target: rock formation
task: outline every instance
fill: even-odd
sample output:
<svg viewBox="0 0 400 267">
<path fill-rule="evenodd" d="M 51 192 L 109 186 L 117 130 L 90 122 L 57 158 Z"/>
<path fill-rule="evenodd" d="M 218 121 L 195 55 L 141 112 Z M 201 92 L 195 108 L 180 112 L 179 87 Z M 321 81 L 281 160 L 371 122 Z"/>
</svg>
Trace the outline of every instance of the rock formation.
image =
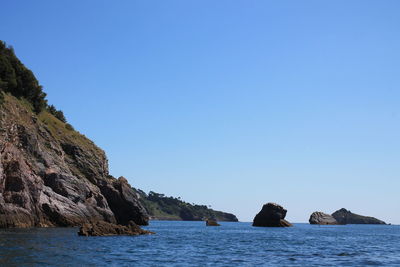
<svg viewBox="0 0 400 267">
<path fill-rule="evenodd" d="M 335 225 L 339 224 L 334 217 L 328 214 L 326 214 L 322 212 L 313 212 L 310 217 L 309 219 L 309 223 L 311 224 L 328 225 Z"/>
<path fill-rule="evenodd" d="M 221 225 L 217 223 L 217 221 L 209 219 L 207 219 L 206 222 L 206 226 L 219 226 Z"/>
<path fill-rule="evenodd" d="M 333 213 L 332 216 L 341 224 L 386 224 L 386 223 L 380 220 L 373 217 L 359 215 L 353 213 L 343 208 Z"/>
<path fill-rule="evenodd" d="M 287 211 L 286 209 L 279 205 L 274 203 L 268 203 L 263 206 L 261 211 L 256 215 L 253 221 L 253 226 L 268 227 L 289 227 L 293 225 L 284 219 L 286 215 Z"/>
<path fill-rule="evenodd" d="M 83 236 L 102 236 L 125 235 L 135 235 L 154 234 L 153 232 L 147 231 L 142 229 L 133 222 L 131 220 L 128 225 L 124 226 L 125 225 L 119 225 L 102 221 L 99 221 L 94 223 L 86 223 L 79 229 L 78 235 Z"/>
<path fill-rule="evenodd" d="M 30 105 L 8 93 L 0 92 L 4 98 L 0 106 L 0 227 L 25 227 L 78 226 L 86 222 L 105 221 L 112 223 L 128 224 L 129 220 L 144 226 L 148 223 L 148 215 L 138 199 L 138 194 L 133 191 L 125 178 L 116 179 L 109 175 L 106 154 L 92 142 L 84 136 L 70 128 L 45 110 L 38 114 L 34 113 Z"/>
</svg>

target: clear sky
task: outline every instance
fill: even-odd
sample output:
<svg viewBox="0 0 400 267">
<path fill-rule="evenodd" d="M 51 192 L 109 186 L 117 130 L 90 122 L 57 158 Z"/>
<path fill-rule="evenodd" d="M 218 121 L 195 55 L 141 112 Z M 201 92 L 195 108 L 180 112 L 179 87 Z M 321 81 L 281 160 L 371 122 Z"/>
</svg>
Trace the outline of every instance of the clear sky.
<svg viewBox="0 0 400 267">
<path fill-rule="evenodd" d="M 306 222 L 313 211 L 319 210 L 330 213 L 343 207 L 357 213 L 374 216 L 391 223 L 400 223 L 400 1 L 348 1 L 277 1 L 220 0 L 200 1 L 127 1 L 71 0 L 8 1 L 1 3 L 0 38 L 13 46 L 18 56 L 34 72 L 48 94 L 49 102 L 63 110 L 70 123 L 107 152 L 112 176 L 126 176 L 131 184 L 147 192 L 151 190 L 234 213 L 243 221 L 251 221 L 265 202 L 278 202 L 288 209 L 287 220 L 295 222 Z"/>
</svg>

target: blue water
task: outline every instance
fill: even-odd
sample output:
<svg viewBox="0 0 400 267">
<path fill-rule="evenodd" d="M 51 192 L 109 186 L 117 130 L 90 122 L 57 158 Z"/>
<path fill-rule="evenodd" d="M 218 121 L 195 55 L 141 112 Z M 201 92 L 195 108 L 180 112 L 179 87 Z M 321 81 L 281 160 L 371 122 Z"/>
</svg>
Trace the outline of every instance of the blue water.
<svg viewBox="0 0 400 267">
<path fill-rule="evenodd" d="M 155 231 L 155 235 L 148 236 L 90 237 L 78 237 L 76 228 L 67 228 L 0 230 L 0 266 L 214 266 L 330 266 L 334 265 L 347 266 L 400 266 L 400 226 L 362 225 L 332 226 L 319 226 L 304 224 L 296 224 L 291 228 L 253 228 L 250 223 L 221 223 L 222 227 L 206 227 L 203 222 L 180 222 L 152 221 L 150 226 L 144 228 Z"/>
</svg>

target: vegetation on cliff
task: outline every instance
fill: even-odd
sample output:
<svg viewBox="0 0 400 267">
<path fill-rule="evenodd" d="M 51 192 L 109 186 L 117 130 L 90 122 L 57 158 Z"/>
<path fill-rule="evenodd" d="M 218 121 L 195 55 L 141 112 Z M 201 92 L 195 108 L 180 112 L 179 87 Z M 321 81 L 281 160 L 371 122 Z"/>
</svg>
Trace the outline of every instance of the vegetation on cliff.
<svg viewBox="0 0 400 267">
<path fill-rule="evenodd" d="M 168 197 L 163 194 L 156 193 L 152 191 L 148 194 L 140 190 L 137 190 L 140 196 L 140 201 L 147 211 L 151 219 L 166 220 L 173 220 L 196 221 L 208 219 L 211 219 L 219 221 L 238 221 L 237 217 L 232 214 L 213 210 L 204 205 L 191 204 L 181 200 L 180 198 Z"/>
<path fill-rule="evenodd" d="M 31 70 L 26 67 L 16 56 L 13 47 L 7 46 L 5 42 L 0 41 L 0 92 L 4 92 L 9 93 L 18 98 L 24 98 L 31 104 L 35 113 L 39 113 L 45 109 L 58 119 L 65 123 L 66 119 L 62 111 L 56 109 L 54 105 L 48 105 L 46 98 L 46 94 Z M 1 100 L 3 102 L 3 94 L 0 94 Z"/>
<path fill-rule="evenodd" d="M 29 101 L 34 108 L 35 112 L 39 112 L 47 107 L 46 94 L 43 92 L 42 87 L 37 80 L 31 70 L 25 67 L 16 56 L 12 47 L 8 47 L 3 41 L 0 41 L 0 89 L 5 92 L 8 92 L 17 97 L 23 97 Z"/>
</svg>

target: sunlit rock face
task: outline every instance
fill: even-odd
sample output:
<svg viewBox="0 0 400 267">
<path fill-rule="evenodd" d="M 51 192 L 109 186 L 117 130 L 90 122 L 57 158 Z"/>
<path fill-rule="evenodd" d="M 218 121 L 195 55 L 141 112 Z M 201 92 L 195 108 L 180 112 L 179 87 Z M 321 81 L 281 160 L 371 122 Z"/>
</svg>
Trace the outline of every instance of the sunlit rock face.
<svg viewBox="0 0 400 267">
<path fill-rule="evenodd" d="M 335 225 L 339 224 L 333 216 L 322 212 L 315 212 L 311 214 L 309 221 L 310 224 L 327 225 Z"/>
<path fill-rule="evenodd" d="M 0 227 L 26 227 L 77 226 L 87 222 L 104 221 L 112 223 L 127 224 L 130 220 L 139 225 L 148 225 L 148 215 L 139 201 L 139 197 L 130 186 L 125 178 L 116 179 L 109 175 L 107 159 L 105 153 L 86 137 L 75 131 L 46 111 L 37 114 L 23 101 L 9 94 L 1 93 L 5 96 L 0 108 Z"/>
</svg>

